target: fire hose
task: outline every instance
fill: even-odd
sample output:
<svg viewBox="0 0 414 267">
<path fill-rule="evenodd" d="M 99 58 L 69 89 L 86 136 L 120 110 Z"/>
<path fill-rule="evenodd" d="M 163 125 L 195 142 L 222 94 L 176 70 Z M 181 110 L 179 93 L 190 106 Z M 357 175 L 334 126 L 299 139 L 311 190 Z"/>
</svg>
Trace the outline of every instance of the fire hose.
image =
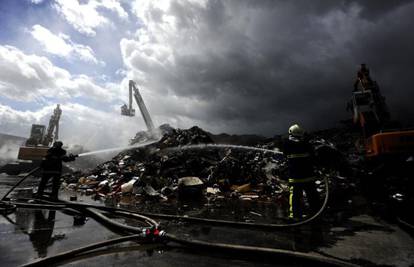
<svg viewBox="0 0 414 267">
<path fill-rule="evenodd" d="M 134 216 L 141 216 L 142 219 L 150 220 L 155 225 L 157 223 L 149 217 L 167 220 L 180 220 L 198 223 L 205 223 L 215 225 L 259 229 L 276 229 L 296 227 L 310 223 L 320 216 L 326 208 L 329 198 L 329 185 L 328 178 L 324 177 L 325 187 L 325 197 L 322 205 L 318 212 L 309 218 L 305 220 L 289 224 L 266 224 L 258 223 L 240 222 L 224 220 L 210 219 L 203 218 L 174 215 L 150 213 L 141 212 L 137 213 L 132 213 L 127 210 L 89 204 L 66 202 L 60 202 L 53 204 L 49 204 L 52 202 L 47 202 L 48 204 L 18 203 L 13 203 L 19 207 L 30 208 L 37 208 L 60 209 L 68 207 L 75 207 L 94 208 L 115 213 L 127 215 L 134 214 Z"/>
<path fill-rule="evenodd" d="M 324 178 L 325 188 L 325 197 L 323 203 L 318 212 L 309 218 L 305 220 L 293 223 L 287 224 L 266 224 L 243 222 L 229 221 L 225 220 L 209 219 L 194 217 L 183 216 L 177 215 L 173 215 L 150 213 L 140 212 L 140 214 L 150 217 L 168 220 L 177 220 L 175 219 L 186 221 L 198 223 L 204 223 L 225 226 L 236 226 L 246 228 L 251 228 L 258 229 L 256 228 L 267 229 L 278 229 L 285 228 L 296 227 L 310 223 L 319 217 L 323 212 L 326 208 L 329 198 L 329 182 L 327 177 Z"/>
<path fill-rule="evenodd" d="M 5 202 L 4 200 L 6 200 L 7 196 L 18 186 L 26 179 L 38 170 L 39 170 L 39 167 L 36 168 L 32 170 L 28 173 L 12 187 L 10 188 L 2 198 L 0 201 L 0 213 L 5 214 L 7 214 L 6 215 L 14 212 L 16 208 L 16 206 L 10 203 Z"/>
<path fill-rule="evenodd" d="M 55 202 L 45 201 L 46 203 L 9 202 L 9 204 L 19 207 L 29 208 L 58 209 L 74 209 L 93 218 L 100 223 L 118 233 L 130 234 L 126 236 L 97 243 L 42 259 L 22 266 L 41 266 L 58 263 L 89 251 L 119 243 L 129 241 L 150 242 L 164 244 L 170 242 L 176 243 L 191 249 L 198 248 L 212 250 L 220 252 L 242 252 L 251 255 L 264 255 L 298 259 L 299 260 L 334 266 L 357 266 L 347 262 L 323 256 L 286 250 L 262 247 L 257 247 L 229 244 L 183 239 L 171 234 L 158 230 L 159 224 L 148 216 L 149 214 L 137 213 L 126 210 L 95 205 L 69 202 L 65 201 Z M 323 211 L 326 207 L 328 201 L 329 191 L 327 179 L 325 177 L 326 187 L 326 192 L 325 199 L 321 208 L 315 215 L 304 221 L 292 224 L 258 224 L 197 218 L 160 214 L 153 216 L 165 219 L 179 219 L 188 220 L 194 222 L 201 222 L 213 224 L 228 225 L 245 227 L 274 228 L 284 228 L 302 225 L 310 222 L 316 219 Z M 122 224 L 109 218 L 97 210 L 107 212 L 112 215 L 117 215 L 137 219 L 147 224 L 150 228 L 140 228 Z"/>
<path fill-rule="evenodd" d="M 264 255 L 281 257 L 286 258 L 294 258 L 298 260 L 332 266 L 357 266 L 347 262 L 322 256 L 305 253 L 286 250 L 262 247 L 256 247 L 230 244 L 218 243 L 184 239 L 160 230 L 153 225 L 149 228 L 141 228 L 122 224 L 111 219 L 91 207 L 85 207 L 90 205 L 68 205 L 61 203 L 57 203 L 56 207 L 61 208 L 65 206 L 77 209 L 86 213 L 91 217 L 116 232 L 121 232 L 131 234 L 122 238 L 113 239 L 94 244 L 49 257 L 24 265 L 22 266 L 43 266 L 52 264 L 56 264 L 64 260 L 68 260 L 76 255 L 102 247 L 105 247 L 114 244 L 128 241 L 153 242 L 162 244 L 172 242 L 184 246 L 184 248 L 195 249 L 211 250 L 219 252 L 242 252 L 251 255 Z M 131 212 L 125 212 L 122 210 L 121 214 L 125 215 L 129 213 L 136 214 Z M 37 204 L 33 207 L 40 208 L 43 204 Z M 48 208 L 50 204 L 44 204 Z M 19 207 L 19 202 L 15 204 Z M 145 220 L 147 223 L 151 220 Z"/>
<path fill-rule="evenodd" d="M 0 204 L 15 208 L 17 207 L 41 209 L 73 209 L 83 214 L 86 214 L 115 232 L 126 234 L 132 234 L 126 236 L 97 243 L 73 250 L 62 253 L 33 262 L 27 264 L 22 266 L 43 266 L 51 264 L 56 264 L 64 260 L 67 260 L 77 255 L 100 248 L 127 241 L 134 241 L 161 243 L 174 242 L 188 248 L 200 248 L 218 251 L 235 252 L 240 252 L 258 255 L 268 255 L 292 258 L 322 264 L 338 266 L 357 266 L 347 262 L 322 256 L 286 250 L 262 247 L 256 247 L 240 245 L 209 242 L 194 240 L 183 239 L 171 234 L 158 230 L 159 223 L 149 217 L 165 219 L 179 219 L 194 222 L 232 226 L 241 227 L 250 227 L 259 228 L 276 229 L 300 226 L 311 222 L 321 215 L 325 209 L 329 198 L 329 185 L 327 177 L 325 177 L 325 184 L 326 192 L 324 201 L 319 211 L 309 218 L 300 222 L 289 224 L 261 224 L 190 217 L 174 215 L 143 213 L 137 213 L 126 210 L 89 204 L 77 203 L 63 201 L 57 202 L 45 201 L 41 204 L 35 203 L 3 201 L 17 186 L 38 169 L 38 167 L 29 173 L 10 189 L 2 199 Z M 100 210 L 115 215 L 137 219 L 147 224 L 149 228 L 140 228 L 122 224 L 109 218 L 96 210 Z"/>
<path fill-rule="evenodd" d="M 38 168 L 35 168 L 28 173 L 11 188 L 7 191 L 7 192 L 2 198 L 0 201 L 4 201 L 10 193 L 26 179 L 38 170 L 40 169 L 40 167 L 36 167 Z"/>
</svg>

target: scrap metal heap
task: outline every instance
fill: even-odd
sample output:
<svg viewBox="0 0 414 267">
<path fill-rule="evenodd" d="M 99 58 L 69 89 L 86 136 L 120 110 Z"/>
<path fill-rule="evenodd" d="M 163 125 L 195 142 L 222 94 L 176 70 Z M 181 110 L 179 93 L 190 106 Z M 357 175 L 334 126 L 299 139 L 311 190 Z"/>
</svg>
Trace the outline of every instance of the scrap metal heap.
<svg viewBox="0 0 414 267">
<path fill-rule="evenodd" d="M 119 154 L 110 161 L 100 165 L 90 172 L 75 176 L 66 177 L 69 188 L 111 200 L 119 201 L 128 196 L 130 204 L 150 202 L 155 203 L 170 203 L 174 200 L 189 197 L 193 200 L 202 198 L 220 202 L 232 199 L 272 204 L 278 203 L 282 210 L 287 210 L 288 188 L 285 158 L 272 153 L 254 150 L 239 149 L 231 145 L 222 145 L 220 149 L 215 146 L 205 146 L 205 144 L 214 144 L 217 137 L 195 126 L 186 130 L 174 129 L 168 125 L 163 125 L 154 130 L 146 119 L 148 131 L 138 132 L 130 144 L 142 143 L 152 139 L 154 131 L 162 133 L 162 138 L 157 142 L 149 146 L 125 151 Z M 362 128 L 364 144 L 371 144 L 367 138 L 384 137 L 382 144 L 392 144 L 374 155 L 369 149 L 362 151 L 353 144 L 361 138 L 352 125 L 315 132 L 309 138 L 316 155 L 315 163 L 319 178 L 329 177 L 331 197 L 329 204 L 329 210 L 343 210 L 351 207 L 359 195 L 366 195 L 372 203 L 383 202 L 399 203 L 397 211 L 414 203 L 412 180 L 406 180 L 413 169 L 412 148 L 414 131 L 392 131 L 392 136 L 402 137 L 398 142 L 389 138 L 390 133 L 378 133 L 390 119 L 384 96 L 380 93 L 378 84 L 370 78 L 368 69 L 364 65 L 359 72 L 357 81 L 354 85 L 353 97 L 349 107 L 353 112 L 353 122 Z M 254 146 L 272 150 L 281 147 L 281 138 L 265 139 L 260 137 Z M 203 144 L 201 149 L 181 149 L 185 146 Z M 123 114 L 134 114 L 131 106 L 123 108 Z M 130 81 L 130 98 L 133 90 L 137 91 L 136 84 Z M 318 191 L 323 193 L 325 184 L 318 182 Z M 149 117 L 148 111 L 140 106 L 143 117 Z M 222 136 L 231 144 L 232 137 L 227 135 Z M 397 159 L 403 159 L 394 164 L 389 164 Z M 242 141 L 239 136 L 233 140 Z M 257 138 L 250 136 L 249 141 Z M 145 209 L 145 204 L 139 207 Z"/>
<path fill-rule="evenodd" d="M 192 199 L 207 197 L 211 200 L 224 201 L 228 199 L 239 199 L 245 201 L 262 201 L 270 203 L 275 201 L 286 208 L 288 190 L 285 172 L 285 163 L 283 158 L 272 153 L 267 153 L 229 148 L 222 149 L 208 148 L 189 150 L 169 149 L 187 145 L 202 144 L 213 144 L 212 135 L 196 126 L 186 130 L 169 128 L 159 142 L 144 148 L 139 148 L 126 151 L 119 154 L 110 161 L 102 164 L 90 172 L 77 176 L 70 175 L 66 177 L 66 187 L 82 192 L 111 200 L 119 201 L 127 196 L 134 204 L 149 201 L 157 203 L 162 203 L 188 197 Z M 355 184 L 346 180 L 335 170 L 327 168 L 323 172 L 329 172 L 336 187 L 342 190 L 352 190 Z M 323 158 L 325 153 L 331 153 L 328 157 L 333 158 L 332 154 L 341 157 L 331 145 L 319 138 L 315 145 L 318 151 L 326 150 L 318 155 Z M 256 146 L 267 149 L 276 149 L 280 143 L 275 139 L 270 142 L 264 142 Z M 319 189 L 323 190 L 324 185 L 319 183 Z"/>
</svg>

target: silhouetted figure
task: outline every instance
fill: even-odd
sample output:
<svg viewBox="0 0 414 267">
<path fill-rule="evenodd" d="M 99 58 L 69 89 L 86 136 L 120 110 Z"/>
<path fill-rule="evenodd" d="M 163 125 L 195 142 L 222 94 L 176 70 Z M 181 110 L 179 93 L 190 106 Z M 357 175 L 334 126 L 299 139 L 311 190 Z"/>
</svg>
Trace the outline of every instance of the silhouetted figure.
<svg viewBox="0 0 414 267">
<path fill-rule="evenodd" d="M 64 162 L 75 161 L 76 156 L 71 154 L 68 156 L 66 156 L 66 150 L 62 149 L 63 143 L 57 140 L 53 145 L 48 151 L 46 156 L 41 165 L 42 171 L 42 178 L 39 185 L 37 195 L 40 198 L 43 194 L 46 186 L 50 178 L 52 178 L 52 191 L 51 198 L 58 199 L 58 193 L 60 185 L 60 181 L 62 170 L 62 161 Z"/>
</svg>

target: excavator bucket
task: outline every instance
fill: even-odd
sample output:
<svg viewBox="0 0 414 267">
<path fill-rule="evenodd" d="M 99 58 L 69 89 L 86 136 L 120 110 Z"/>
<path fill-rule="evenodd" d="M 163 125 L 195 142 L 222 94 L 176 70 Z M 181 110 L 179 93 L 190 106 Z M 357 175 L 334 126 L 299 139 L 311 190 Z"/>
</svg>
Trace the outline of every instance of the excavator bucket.
<svg viewBox="0 0 414 267">
<path fill-rule="evenodd" d="M 414 130 L 407 130 L 405 131 L 394 131 L 379 133 L 372 136 L 368 138 L 366 146 L 367 156 L 370 157 L 399 154 L 402 155 L 412 155 L 414 148 Z"/>
</svg>

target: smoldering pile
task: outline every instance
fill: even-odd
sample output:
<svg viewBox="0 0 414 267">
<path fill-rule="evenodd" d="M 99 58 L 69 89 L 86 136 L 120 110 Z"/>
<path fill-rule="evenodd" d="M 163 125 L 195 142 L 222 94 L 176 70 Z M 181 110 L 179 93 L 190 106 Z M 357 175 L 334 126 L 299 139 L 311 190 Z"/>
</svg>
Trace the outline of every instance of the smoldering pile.
<svg viewBox="0 0 414 267">
<path fill-rule="evenodd" d="M 254 150 L 238 149 L 233 146 L 210 147 L 206 146 L 201 149 L 180 149 L 188 145 L 207 144 L 215 144 L 210 134 L 195 126 L 189 129 L 174 129 L 165 125 L 162 130 L 164 134 L 158 142 L 145 147 L 128 150 L 120 153 L 111 160 L 100 165 L 88 173 L 80 173 L 65 177 L 68 188 L 103 198 L 109 198 L 118 199 L 122 196 L 128 195 L 133 196 L 136 201 L 143 200 L 165 201 L 185 197 L 213 196 L 217 198 L 236 198 L 244 200 L 267 199 L 275 197 L 280 197 L 288 192 L 285 172 L 286 168 L 284 158 L 278 154 Z M 258 143 L 255 147 L 270 150 L 277 150 L 281 139 L 268 139 Z M 142 132 L 136 135 L 132 143 L 148 141 L 149 135 Z M 322 147 L 327 145 L 322 142 Z"/>
<path fill-rule="evenodd" d="M 267 184 L 269 178 L 276 178 L 270 172 L 279 162 L 277 158 L 270 153 L 263 153 L 255 151 L 240 151 L 236 149 L 228 148 L 223 149 L 213 148 L 186 150 L 169 150 L 168 148 L 199 144 L 214 144 L 209 134 L 198 127 L 193 127 L 186 130 L 169 128 L 164 126 L 164 135 L 157 143 L 143 148 L 132 149 L 119 154 L 110 161 L 104 163 L 87 173 L 73 175 L 65 177 L 69 187 L 101 195 L 112 195 L 141 192 L 145 188 L 143 195 L 150 192 L 165 193 L 176 192 L 179 185 L 185 186 L 183 183 L 192 179 L 181 179 L 185 177 L 193 177 L 192 182 L 196 181 L 206 187 L 213 187 L 220 191 L 229 191 L 231 187 L 249 184 L 253 186 Z M 142 139 L 143 134 L 139 133 L 133 140 Z M 131 188 L 125 184 L 133 184 Z"/>
</svg>

